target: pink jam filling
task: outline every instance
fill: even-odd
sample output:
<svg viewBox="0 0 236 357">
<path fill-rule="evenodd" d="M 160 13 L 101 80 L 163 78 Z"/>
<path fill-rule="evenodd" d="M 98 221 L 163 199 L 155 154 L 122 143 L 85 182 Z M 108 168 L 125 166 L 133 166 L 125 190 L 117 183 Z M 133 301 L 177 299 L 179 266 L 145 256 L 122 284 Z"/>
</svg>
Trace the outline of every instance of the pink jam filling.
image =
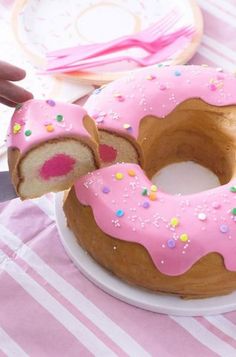
<svg viewBox="0 0 236 357">
<path fill-rule="evenodd" d="M 111 162 L 115 160 L 117 155 L 117 150 L 112 147 L 105 144 L 101 144 L 99 147 L 99 151 L 100 157 L 103 162 Z"/>
<path fill-rule="evenodd" d="M 40 175 L 44 180 L 48 180 L 53 177 L 62 176 L 68 174 L 73 168 L 76 161 L 71 157 L 67 155 L 63 154 L 57 154 L 48 160 L 44 163 L 40 170 Z"/>
</svg>

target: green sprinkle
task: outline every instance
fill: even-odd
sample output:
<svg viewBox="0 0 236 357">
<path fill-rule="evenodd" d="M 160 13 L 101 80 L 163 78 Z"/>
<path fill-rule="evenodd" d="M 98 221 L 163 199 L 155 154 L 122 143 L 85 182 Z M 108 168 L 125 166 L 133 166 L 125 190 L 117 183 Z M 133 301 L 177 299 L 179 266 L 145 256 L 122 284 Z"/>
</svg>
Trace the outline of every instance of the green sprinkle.
<svg viewBox="0 0 236 357">
<path fill-rule="evenodd" d="M 230 186 L 230 191 L 234 193 L 236 193 L 236 186 L 232 186 L 231 188 Z"/>
<path fill-rule="evenodd" d="M 142 195 L 145 196 L 149 193 L 148 192 L 147 188 L 144 188 L 142 192 Z"/>
<path fill-rule="evenodd" d="M 233 208 L 231 211 L 232 214 L 236 216 L 236 208 Z"/>
<path fill-rule="evenodd" d="M 25 136 L 30 136 L 32 133 L 32 131 L 30 130 L 26 130 L 25 132 Z"/>
<path fill-rule="evenodd" d="M 58 122 L 64 121 L 63 120 L 63 115 L 60 115 L 60 114 L 56 116 L 57 123 Z"/>
</svg>

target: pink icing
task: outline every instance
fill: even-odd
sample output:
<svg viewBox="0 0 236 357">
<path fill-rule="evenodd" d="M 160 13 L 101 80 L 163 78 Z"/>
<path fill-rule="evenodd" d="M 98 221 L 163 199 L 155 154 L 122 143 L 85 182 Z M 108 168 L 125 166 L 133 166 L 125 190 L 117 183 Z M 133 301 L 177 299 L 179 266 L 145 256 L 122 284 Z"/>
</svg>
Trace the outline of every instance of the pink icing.
<svg viewBox="0 0 236 357">
<path fill-rule="evenodd" d="M 27 152 L 30 148 L 48 140 L 60 137 L 83 137 L 87 138 L 91 136 L 89 134 L 83 126 L 83 118 L 86 114 L 86 111 L 78 105 L 56 102 L 52 100 L 36 100 L 32 99 L 24 103 L 20 108 L 15 111 L 11 121 L 8 133 L 7 142 L 8 147 L 18 148 L 22 154 L 23 153 Z"/>
<path fill-rule="evenodd" d="M 76 161 L 71 157 L 67 155 L 63 154 L 58 154 L 51 158 L 45 162 L 40 170 L 40 175 L 44 180 L 48 180 L 51 178 L 65 175 L 69 173 L 73 168 L 74 165 Z"/>
<path fill-rule="evenodd" d="M 236 185 L 236 180 L 230 183 L 211 190 L 188 196 L 170 195 L 157 191 L 157 200 L 150 200 L 148 196 L 142 194 L 145 187 L 150 193 L 151 183 L 141 168 L 134 164 L 117 164 L 96 171 L 81 178 L 75 184 L 76 193 L 79 200 L 82 204 L 91 206 L 96 223 L 107 234 L 121 240 L 139 243 L 147 249 L 157 268 L 166 275 L 179 275 L 184 273 L 197 261 L 203 256 L 211 252 L 217 252 L 223 256 L 226 268 L 232 271 L 236 271 L 236 213 L 231 210 L 236 207 Z M 175 217 L 180 222 L 176 227 L 172 226 L 171 221 Z M 123 179 L 116 179 L 116 173 L 123 173 Z M 133 170 L 136 175 L 131 177 L 127 170 Z"/>
<path fill-rule="evenodd" d="M 201 257 L 211 252 L 218 252 L 223 256 L 227 270 L 236 271 L 236 189 L 234 181 L 212 190 L 189 196 L 172 196 L 159 191 L 157 195 L 157 200 L 152 201 L 146 196 L 139 194 L 144 187 L 150 188 L 151 184 L 139 166 L 128 164 L 118 164 L 95 172 L 79 180 L 75 185 L 77 196 L 81 203 L 92 207 L 95 219 L 99 227 L 106 233 L 119 239 L 142 244 L 148 251 L 158 269 L 166 275 L 178 275 L 184 273 Z M 157 68 L 152 67 L 137 71 L 98 90 L 89 98 L 85 105 L 88 114 L 95 119 L 99 129 L 125 134 L 137 139 L 139 132 L 140 121 L 147 115 L 152 115 L 161 119 L 166 117 L 179 104 L 187 99 L 198 98 L 212 105 L 223 106 L 236 104 L 236 75 L 224 73 L 219 69 L 200 66 L 176 66 Z M 117 171 L 123 173 L 124 179 L 116 180 L 114 176 Z M 129 176 L 126 171 L 131 168 L 137 172 L 135 177 Z M 170 224 L 172 218 L 180 224 Z M 119 99 L 121 95 L 123 99 L 121 103 Z"/>
<path fill-rule="evenodd" d="M 99 147 L 99 153 L 100 157 L 103 162 L 111 162 L 115 160 L 117 155 L 117 150 L 112 147 L 105 144 L 100 144 Z"/>
<path fill-rule="evenodd" d="M 84 106 L 90 116 L 94 117 L 97 123 L 99 129 L 124 133 L 134 138 L 138 137 L 140 119 L 148 115 L 153 115 L 160 118 L 164 118 L 180 103 L 191 98 L 200 98 L 207 103 L 218 106 L 224 106 L 236 103 L 236 77 L 232 74 L 224 73 L 219 70 L 207 67 L 188 65 L 189 66 L 157 67 L 151 67 L 131 73 L 128 77 L 124 77 L 111 83 L 104 87 L 102 87 L 100 91 L 96 90 L 95 94 L 91 95 Z M 124 101 L 118 100 L 121 95 Z M 129 123 L 129 127 L 125 126 Z"/>
</svg>

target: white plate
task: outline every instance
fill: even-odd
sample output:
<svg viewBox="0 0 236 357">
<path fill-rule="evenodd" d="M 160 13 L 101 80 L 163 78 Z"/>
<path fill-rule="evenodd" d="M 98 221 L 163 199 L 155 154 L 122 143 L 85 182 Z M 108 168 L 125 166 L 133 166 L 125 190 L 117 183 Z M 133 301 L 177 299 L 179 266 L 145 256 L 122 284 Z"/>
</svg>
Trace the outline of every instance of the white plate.
<svg viewBox="0 0 236 357">
<path fill-rule="evenodd" d="M 105 42 L 121 36 L 135 33 L 143 29 L 156 22 L 173 8 L 178 9 L 182 16 L 178 22 L 172 27 L 171 31 L 183 26 L 195 26 L 197 34 L 180 48 L 168 59 L 167 63 L 174 64 L 179 63 L 184 64 L 193 56 L 200 42 L 202 35 L 203 25 L 201 13 L 195 0 L 151 0 L 145 1 L 129 0 L 111 1 L 95 0 L 86 1 L 78 0 L 73 0 L 61 1 L 58 7 L 58 0 L 46 0 L 42 1 L 34 0 L 17 0 L 14 8 L 12 20 L 13 27 L 16 39 L 25 52 L 37 63 L 43 65 L 45 62 L 45 53 L 57 49 L 96 42 Z M 122 62 L 98 67 L 89 72 L 81 72 L 76 75 L 68 75 L 69 77 L 82 79 L 93 82 L 93 84 L 107 82 L 127 73 L 129 70 L 139 68 L 134 63 L 123 61 Z M 145 52 L 140 49 L 130 49 L 128 53 L 137 56 L 142 56 Z"/>
<path fill-rule="evenodd" d="M 68 228 L 62 207 L 63 193 L 56 194 L 55 205 L 56 221 L 60 236 L 61 241 L 67 253 L 74 263 L 85 276 L 101 289 L 113 296 L 125 302 L 138 307 L 158 313 L 185 316 L 195 316 L 210 315 L 228 312 L 236 310 L 236 292 L 226 296 L 195 300 L 184 300 L 178 297 L 165 294 L 152 293 L 142 289 L 134 287 L 125 283 L 104 269 L 93 260 L 78 244 L 73 234 Z"/>
</svg>

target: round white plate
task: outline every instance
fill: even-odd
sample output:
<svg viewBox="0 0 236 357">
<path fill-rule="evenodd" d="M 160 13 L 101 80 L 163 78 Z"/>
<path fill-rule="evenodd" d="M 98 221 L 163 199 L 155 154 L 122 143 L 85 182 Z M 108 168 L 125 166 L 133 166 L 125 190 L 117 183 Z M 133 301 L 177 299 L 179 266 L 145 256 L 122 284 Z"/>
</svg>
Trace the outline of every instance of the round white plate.
<svg viewBox="0 0 236 357">
<path fill-rule="evenodd" d="M 195 0 L 155 0 L 143 1 L 111 0 L 107 1 L 99 0 L 84 1 L 80 0 L 73 0 L 61 1 L 58 7 L 58 0 L 17 0 L 13 11 L 12 22 L 13 31 L 18 42 L 27 54 L 38 64 L 44 65 L 46 52 L 73 46 L 98 42 L 105 42 L 121 36 L 135 33 L 146 28 L 164 16 L 172 9 L 178 9 L 182 16 L 171 29 L 170 32 L 182 26 L 193 26 L 196 30 L 196 34 L 179 48 L 165 63 L 172 64 L 184 64 L 193 56 L 201 40 L 203 29 L 203 23 L 200 10 Z M 83 80 L 98 84 L 113 80 L 133 69 L 138 68 L 134 63 L 123 61 L 110 65 L 97 67 L 87 72 L 78 72 L 74 75 L 68 73 L 66 77 Z M 141 49 L 129 49 L 128 53 L 135 56 L 143 56 L 145 52 Z M 122 51 L 122 54 L 127 54 L 127 51 Z"/>
<path fill-rule="evenodd" d="M 55 205 L 56 221 L 60 236 L 61 241 L 67 253 L 74 263 L 85 276 L 101 289 L 113 296 L 125 302 L 138 307 L 155 312 L 166 314 L 184 316 L 193 316 L 210 315 L 228 312 L 236 310 L 236 292 L 226 296 L 195 300 L 184 300 L 178 297 L 165 294 L 154 293 L 126 284 L 96 263 L 78 244 L 73 234 L 68 228 L 62 207 L 63 197 L 63 193 L 56 194 Z"/>
</svg>

